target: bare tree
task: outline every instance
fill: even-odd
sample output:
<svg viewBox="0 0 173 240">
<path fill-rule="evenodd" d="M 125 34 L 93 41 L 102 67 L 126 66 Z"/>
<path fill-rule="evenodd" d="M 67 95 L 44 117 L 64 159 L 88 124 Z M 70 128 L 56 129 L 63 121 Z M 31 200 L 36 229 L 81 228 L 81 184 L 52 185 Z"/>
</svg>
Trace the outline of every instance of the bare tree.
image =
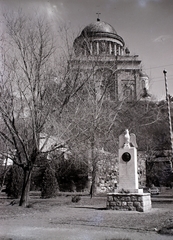
<svg viewBox="0 0 173 240">
<path fill-rule="evenodd" d="M 105 147 L 106 143 L 112 132 L 112 128 L 114 124 L 120 110 L 125 100 L 116 103 L 113 95 L 113 99 L 110 99 L 112 83 L 110 78 L 115 74 L 117 70 L 113 69 L 108 69 L 105 61 L 102 59 L 103 62 L 102 67 L 98 72 L 99 64 L 97 55 L 94 62 L 93 60 L 92 67 L 90 64 L 90 70 L 86 70 L 80 60 L 75 62 L 75 66 L 73 66 L 73 59 L 69 64 L 70 78 L 67 84 L 67 96 L 66 100 L 71 102 L 66 106 L 66 110 L 61 114 L 65 115 L 68 111 L 70 118 L 66 117 L 62 118 L 69 122 L 65 124 L 69 126 L 71 130 L 70 134 L 74 135 L 69 138 L 74 140 L 69 142 L 70 146 L 71 145 L 74 152 L 82 152 L 86 155 L 86 151 L 90 163 L 91 185 L 91 195 L 96 194 L 96 181 L 98 169 L 99 155 L 100 150 Z M 78 91 L 73 94 L 74 89 Z M 101 76 L 102 75 L 103 79 L 101 80 Z M 99 85 L 104 84 L 101 86 Z"/>
<path fill-rule="evenodd" d="M 40 18 L 34 21 L 30 18 L 23 15 L 20 11 L 16 17 L 7 15 L 4 15 L 4 22 L 6 25 L 4 36 L 2 58 L 0 94 L 1 101 L 0 106 L 0 117 L 1 125 L 0 136 L 6 144 L 6 150 L 3 154 L 12 159 L 14 163 L 23 169 L 24 174 L 23 187 L 19 205 L 28 205 L 28 196 L 30 185 L 30 181 L 33 168 L 41 151 L 43 150 L 40 145 L 41 138 L 42 138 L 50 121 L 50 117 L 54 108 L 53 100 L 57 92 L 55 88 L 53 93 L 49 91 L 49 83 L 56 81 L 54 67 L 55 47 L 50 27 L 44 20 Z M 54 86 L 58 86 L 58 84 L 54 84 Z"/>
</svg>

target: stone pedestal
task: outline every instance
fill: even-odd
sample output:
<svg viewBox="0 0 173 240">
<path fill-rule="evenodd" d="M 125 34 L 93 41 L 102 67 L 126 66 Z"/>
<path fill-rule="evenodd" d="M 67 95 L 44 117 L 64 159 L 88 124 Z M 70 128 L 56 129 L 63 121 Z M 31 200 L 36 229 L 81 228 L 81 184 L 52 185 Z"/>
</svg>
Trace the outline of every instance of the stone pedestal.
<svg viewBox="0 0 173 240">
<path fill-rule="evenodd" d="M 150 211 L 152 207 L 151 204 L 151 197 L 149 193 L 108 193 L 107 196 L 107 209 L 123 211 L 134 211 L 145 212 Z"/>
</svg>

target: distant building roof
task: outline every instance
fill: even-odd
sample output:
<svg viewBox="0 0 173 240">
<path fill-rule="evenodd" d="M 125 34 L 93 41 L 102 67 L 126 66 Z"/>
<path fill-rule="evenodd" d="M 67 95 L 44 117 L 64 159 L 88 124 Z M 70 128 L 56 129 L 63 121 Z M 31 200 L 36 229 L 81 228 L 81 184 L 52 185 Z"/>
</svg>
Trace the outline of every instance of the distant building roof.
<svg viewBox="0 0 173 240">
<path fill-rule="evenodd" d="M 140 77 L 145 77 L 149 78 L 149 76 L 145 73 L 141 71 L 140 71 L 139 75 L 140 73 Z"/>
</svg>

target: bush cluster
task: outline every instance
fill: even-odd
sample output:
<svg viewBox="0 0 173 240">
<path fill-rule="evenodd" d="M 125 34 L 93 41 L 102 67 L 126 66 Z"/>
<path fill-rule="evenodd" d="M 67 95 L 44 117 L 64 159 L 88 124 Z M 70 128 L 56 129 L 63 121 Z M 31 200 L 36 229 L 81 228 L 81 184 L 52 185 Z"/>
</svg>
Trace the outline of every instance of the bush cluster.
<svg viewBox="0 0 173 240">
<path fill-rule="evenodd" d="M 12 165 L 14 166 L 11 166 L 6 176 L 5 185 L 6 183 L 6 192 L 8 197 L 14 198 L 18 198 L 21 194 L 22 190 L 23 178 L 23 172 L 21 168 L 16 165 Z"/>
<path fill-rule="evenodd" d="M 47 165 L 44 172 L 43 177 L 42 183 L 41 196 L 43 198 L 49 198 L 56 197 L 58 189 L 59 189 L 58 184 L 55 173 L 55 170 L 51 164 L 47 163 Z"/>
</svg>

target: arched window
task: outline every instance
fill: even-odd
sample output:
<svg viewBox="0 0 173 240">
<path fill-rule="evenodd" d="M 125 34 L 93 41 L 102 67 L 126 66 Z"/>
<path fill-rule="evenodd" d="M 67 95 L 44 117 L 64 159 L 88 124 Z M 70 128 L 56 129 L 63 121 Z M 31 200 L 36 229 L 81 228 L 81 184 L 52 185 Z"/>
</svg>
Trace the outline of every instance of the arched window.
<svg viewBox="0 0 173 240">
<path fill-rule="evenodd" d="M 92 48 L 93 54 L 93 55 L 97 55 L 97 42 L 95 41 L 91 44 L 93 44 L 93 50 Z"/>
<path fill-rule="evenodd" d="M 125 101 L 130 102 L 134 100 L 134 88 L 133 84 L 129 83 L 125 83 L 123 87 L 123 97 Z"/>
<path fill-rule="evenodd" d="M 95 76 L 96 86 L 96 90 L 98 98 L 103 98 L 103 97 L 110 100 L 114 100 L 115 98 L 115 77 L 111 70 L 107 68 L 103 69 L 96 70 Z"/>
</svg>

